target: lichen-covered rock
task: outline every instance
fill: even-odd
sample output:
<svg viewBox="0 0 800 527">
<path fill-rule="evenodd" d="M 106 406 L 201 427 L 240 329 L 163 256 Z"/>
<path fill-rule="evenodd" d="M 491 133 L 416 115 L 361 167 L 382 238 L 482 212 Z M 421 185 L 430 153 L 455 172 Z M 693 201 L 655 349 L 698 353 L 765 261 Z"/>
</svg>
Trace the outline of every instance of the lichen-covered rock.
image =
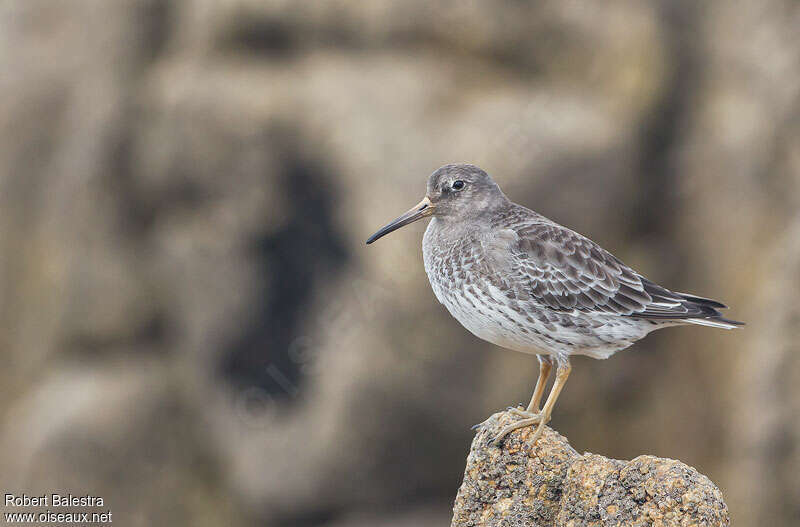
<svg viewBox="0 0 800 527">
<path fill-rule="evenodd" d="M 589 453 L 579 455 L 561 435 L 547 427 L 537 445 L 531 445 L 532 428 L 524 428 L 511 433 L 500 446 L 490 445 L 490 440 L 513 419 L 512 415 L 502 412 L 492 416 L 478 432 L 472 444 L 462 485 L 456 497 L 452 527 L 551 527 L 612 526 L 694 526 L 713 527 L 729 525 L 729 515 L 720 490 L 705 476 L 679 461 L 643 455 L 629 461 L 620 461 Z"/>
</svg>

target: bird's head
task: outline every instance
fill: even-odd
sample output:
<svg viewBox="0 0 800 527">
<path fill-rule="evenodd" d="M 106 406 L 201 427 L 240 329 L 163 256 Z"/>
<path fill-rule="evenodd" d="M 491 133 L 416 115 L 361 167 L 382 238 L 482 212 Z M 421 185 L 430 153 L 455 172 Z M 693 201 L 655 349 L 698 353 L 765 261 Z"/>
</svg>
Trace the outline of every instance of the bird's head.
<svg viewBox="0 0 800 527">
<path fill-rule="evenodd" d="M 428 179 L 426 196 L 423 200 L 408 211 L 380 229 L 367 240 L 367 245 L 403 226 L 432 215 L 447 221 L 464 221 L 481 215 L 506 205 L 509 202 L 498 186 L 488 174 L 477 166 L 466 164 L 448 164 L 437 169 Z"/>
</svg>

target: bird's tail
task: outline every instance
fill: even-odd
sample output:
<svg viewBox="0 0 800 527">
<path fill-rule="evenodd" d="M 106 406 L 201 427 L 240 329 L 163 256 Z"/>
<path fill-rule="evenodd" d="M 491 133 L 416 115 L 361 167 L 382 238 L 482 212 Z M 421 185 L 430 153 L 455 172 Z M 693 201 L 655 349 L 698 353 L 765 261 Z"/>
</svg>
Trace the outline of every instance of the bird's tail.
<svg viewBox="0 0 800 527">
<path fill-rule="evenodd" d="M 707 316 L 684 319 L 689 323 L 706 326 L 727 329 L 733 329 L 745 325 L 745 323 L 724 318 L 718 309 L 727 309 L 726 305 L 714 300 L 683 293 L 675 293 L 686 301 L 699 307 L 707 314 Z"/>
<path fill-rule="evenodd" d="M 745 325 L 745 322 L 733 321 L 720 316 L 718 317 L 700 318 L 684 319 L 688 322 L 694 324 L 719 328 L 726 329 L 734 329 L 744 325 Z"/>
</svg>

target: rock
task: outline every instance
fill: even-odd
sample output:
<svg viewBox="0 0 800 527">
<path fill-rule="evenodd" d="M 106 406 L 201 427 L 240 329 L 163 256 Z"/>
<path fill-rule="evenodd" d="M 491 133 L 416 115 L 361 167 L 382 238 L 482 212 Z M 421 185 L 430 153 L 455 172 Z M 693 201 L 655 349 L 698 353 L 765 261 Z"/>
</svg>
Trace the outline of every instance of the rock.
<svg viewBox="0 0 800 527">
<path fill-rule="evenodd" d="M 489 440 L 514 419 L 509 413 L 501 412 L 492 416 L 479 431 L 473 440 L 462 484 L 455 501 L 452 527 L 498 526 L 511 527 L 566 527 L 619 525 L 632 526 L 729 526 L 729 514 L 719 489 L 710 479 L 680 461 L 643 455 L 629 461 L 616 460 L 590 453 L 578 454 L 564 437 L 547 427 L 537 445 L 531 444 L 533 428 L 524 428 L 511 433 L 500 446 L 490 445 Z"/>
</svg>

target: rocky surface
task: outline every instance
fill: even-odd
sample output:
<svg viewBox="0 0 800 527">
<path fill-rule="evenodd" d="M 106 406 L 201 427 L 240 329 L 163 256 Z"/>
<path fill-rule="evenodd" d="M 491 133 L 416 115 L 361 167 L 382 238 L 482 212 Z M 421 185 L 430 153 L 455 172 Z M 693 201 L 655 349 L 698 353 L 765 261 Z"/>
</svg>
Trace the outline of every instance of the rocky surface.
<svg viewBox="0 0 800 527">
<path fill-rule="evenodd" d="M 492 416 L 479 431 L 473 440 L 463 480 L 454 504 L 453 527 L 529 527 L 638 526 L 681 527 L 694 526 L 717 527 L 730 525 L 729 514 L 719 489 L 713 482 L 693 468 L 679 461 L 643 455 L 628 461 L 617 460 L 590 453 L 578 454 L 562 436 L 548 427 L 535 445 L 531 445 L 532 428 L 524 428 L 510 434 L 500 446 L 490 444 L 490 439 L 515 418 L 507 413 L 499 413 Z"/>
</svg>

